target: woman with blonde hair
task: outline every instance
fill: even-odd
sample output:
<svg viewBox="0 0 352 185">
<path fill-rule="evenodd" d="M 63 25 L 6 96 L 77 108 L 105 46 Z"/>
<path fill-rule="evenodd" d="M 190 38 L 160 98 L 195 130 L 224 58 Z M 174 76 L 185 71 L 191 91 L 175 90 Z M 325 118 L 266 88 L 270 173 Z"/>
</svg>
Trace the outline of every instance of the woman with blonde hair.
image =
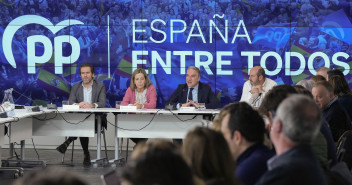
<svg viewBox="0 0 352 185">
<path fill-rule="evenodd" d="M 127 90 L 122 102 L 121 101 L 121 105 L 127 105 L 131 104 L 135 106 L 139 109 L 145 108 L 150 109 L 155 109 L 156 107 L 156 103 L 157 97 L 156 88 L 152 85 L 150 80 L 147 74 L 144 69 L 138 68 L 140 69 L 137 69 L 133 72 L 131 81 L 130 86 Z"/>
<path fill-rule="evenodd" d="M 131 104 L 137 107 L 137 109 L 143 109 L 141 108 L 151 109 L 155 109 L 156 107 L 157 96 L 156 89 L 151 83 L 151 82 L 147 74 L 144 69 L 140 68 L 138 69 L 137 69 L 133 72 L 131 81 L 130 86 L 126 91 L 125 95 L 122 102 L 121 101 L 121 105 L 125 106 Z M 136 144 L 147 139 L 143 138 L 130 138 Z"/>
<path fill-rule="evenodd" d="M 241 184 L 239 180 L 235 178 L 235 163 L 233 159 L 228 145 L 225 139 L 221 133 L 211 129 L 203 127 L 197 127 L 186 135 L 182 148 L 182 153 L 186 161 L 191 168 L 195 176 L 203 180 L 206 185 L 236 185 Z"/>
</svg>

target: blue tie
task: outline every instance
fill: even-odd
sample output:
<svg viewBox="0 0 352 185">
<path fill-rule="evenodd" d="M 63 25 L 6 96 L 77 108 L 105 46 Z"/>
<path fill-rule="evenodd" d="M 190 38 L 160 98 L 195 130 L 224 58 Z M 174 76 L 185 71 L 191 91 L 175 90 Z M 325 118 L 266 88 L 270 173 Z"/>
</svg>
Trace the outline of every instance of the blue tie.
<svg viewBox="0 0 352 185">
<path fill-rule="evenodd" d="M 189 100 L 193 100 L 193 93 L 192 92 L 194 88 L 190 88 L 189 92 L 188 97 Z"/>
</svg>

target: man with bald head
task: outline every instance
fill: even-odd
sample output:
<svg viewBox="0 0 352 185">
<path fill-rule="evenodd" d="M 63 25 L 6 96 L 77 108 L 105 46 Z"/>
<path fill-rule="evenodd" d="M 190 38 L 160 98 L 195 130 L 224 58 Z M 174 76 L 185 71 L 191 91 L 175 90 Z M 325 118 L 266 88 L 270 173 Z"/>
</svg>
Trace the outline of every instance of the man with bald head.
<svg viewBox="0 0 352 185">
<path fill-rule="evenodd" d="M 265 77 L 265 72 L 263 68 L 259 66 L 255 66 L 250 70 L 249 79 L 245 83 L 243 87 L 243 89 L 242 96 L 240 101 L 248 102 L 251 106 L 255 107 L 259 107 L 261 103 L 261 101 L 267 92 L 273 87 L 277 85 L 278 84 L 274 81 L 270 79 Z"/>
</svg>

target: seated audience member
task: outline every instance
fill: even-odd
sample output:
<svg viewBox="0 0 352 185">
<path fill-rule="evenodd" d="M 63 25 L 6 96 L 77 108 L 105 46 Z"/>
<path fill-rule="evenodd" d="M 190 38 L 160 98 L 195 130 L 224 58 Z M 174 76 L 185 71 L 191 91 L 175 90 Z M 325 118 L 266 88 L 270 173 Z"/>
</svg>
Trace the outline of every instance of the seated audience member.
<svg viewBox="0 0 352 185">
<path fill-rule="evenodd" d="M 291 95 L 299 93 L 306 95 L 313 99 L 312 93 L 305 89 L 296 91 L 295 89 L 298 89 L 299 86 L 295 87 L 289 86 L 291 85 L 280 85 L 275 87 L 270 91 L 268 93 L 264 99 L 259 111 L 261 114 L 268 118 L 269 125 L 267 130 L 270 131 L 271 125 L 273 121 L 273 116 L 281 102 L 285 99 Z M 319 160 L 322 166 L 326 169 L 328 164 L 332 165 L 336 164 L 337 161 L 335 144 L 334 143 L 331 132 L 328 125 L 324 119 L 322 121 L 322 125 L 320 129 L 319 137 L 315 138 L 312 143 L 313 147 L 313 151 Z M 324 136 L 325 140 L 321 137 L 321 134 Z"/>
<path fill-rule="evenodd" d="M 30 171 L 26 172 L 23 178 L 18 179 L 14 181 L 13 185 L 88 185 L 88 183 L 84 181 L 84 180 L 74 173 L 70 171 L 60 168 L 44 168 L 46 169 L 42 169 Z"/>
<path fill-rule="evenodd" d="M 333 140 L 331 132 L 329 128 L 329 127 L 324 119 L 322 119 L 322 125 L 320 131 L 315 139 L 313 140 L 312 145 L 312 149 L 314 154 L 315 154 L 324 170 L 326 171 L 331 166 L 335 164 L 336 164 L 337 160 L 336 155 L 336 146 L 334 141 Z M 311 92 L 306 89 L 302 86 L 298 85 L 295 85 L 294 87 L 298 94 L 306 95 L 307 96 L 313 100 L 314 100 L 314 98 Z"/>
<path fill-rule="evenodd" d="M 335 97 L 334 93 L 333 88 L 329 82 L 325 81 L 320 81 L 322 82 L 317 82 L 313 87 L 312 92 L 314 99 L 316 103 L 321 110 L 323 115 L 323 117 L 327 122 L 329 124 L 334 141 L 337 142 L 340 137 L 346 130 L 350 130 L 351 128 L 351 122 L 347 112 L 345 110 L 339 102 L 337 97 Z"/>
<path fill-rule="evenodd" d="M 298 84 L 295 85 L 299 85 L 303 86 L 303 87 L 311 92 L 312 89 L 314 84 L 314 81 L 310 80 L 309 80 L 303 79 L 305 80 L 302 80 L 296 83 Z"/>
<path fill-rule="evenodd" d="M 311 91 L 310 91 L 301 85 L 297 85 L 293 86 L 297 93 L 299 94 L 303 94 L 308 96 L 313 99 L 314 99 L 312 94 Z"/>
<path fill-rule="evenodd" d="M 326 80 L 328 77 L 328 73 L 327 75 L 328 71 L 331 71 L 331 69 L 326 67 L 321 67 L 316 70 L 316 75 L 320 75 L 324 77 Z"/>
<path fill-rule="evenodd" d="M 212 120 L 213 129 L 220 132 L 221 130 L 221 123 L 224 118 L 229 112 L 228 111 L 232 108 L 230 107 L 232 106 L 229 105 L 225 106 L 225 107 L 221 109 L 220 113 L 216 115 L 213 121 Z"/>
<path fill-rule="evenodd" d="M 258 179 L 267 171 L 266 163 L 268 159 L 274 155 L 274 152 L 267 147 L 263 144 L 265 132 L 265 124 L 261 116 L 249 105 L 245 102 L 239 102 L 237 103 L 231 104 L 227 115 L 223 119 L 221 125 L 221 130 L 228 144 L 233 158 L 237 162 L 236 177 L 243 182 L 242 183 L 246 185 L 250 185 L 255 184 Z"/>
<path fill-rule="evenodd" d="M 310 80 L 311 80 L 315 83 L 321 81 L 326 81 L 326 78 L 320 75 L 315 75 L 317 76 L 313 76 Z"/>
<path fill-rule="evenodd" d="M 182 152 L 184 157 L 186 161 L 190 166 L 195 176 L 203 180 L 206 185 L 229 185 L 242 184 L 234 177 L 235 169 L 235 163 L 232 158 L 231 153 L 226 141 L 221 133 L 211 129 L 203 127 L 198 127 L 193 130 L 187 133 L 182 148 Z"/>
<path fill-rule="evenodd" d="M 279 85 L 272 88 L 266 95 L 263 100 L 261 105 L 258 110 L 267 121 L 267 125 L 268 131 L 270 131 L 270 127 L 272 123 L 273 119 L 273 115 L 275 114 L 277 108 L 282 101 L 290 95 L 292 94 L 296 94 L 297 92 L 292 86 L 285 84 L 281 85 Z"/>
<path fill-rule="evenodd" d="M 249 80 L 247 80 L 244 84 L 242 94 L 240 101 L 243 102 L 243 101 L 248 103 L 249 104 L 254 107 L 259 107 L 263 98 L 268 91 L 272 88 L 278 84 L 274 81 L 268 78 L 267 79 L 265 75 L 265 71 L 262 67 L 258 66 L 254 66 L 250 71 L 249 76 Z"/>
<path fill-rule="evenodd" d="M 192 172 L 187 164 L 182 157 L 180 153 L 176 148 L 176 146 L 169 142 L 164 140 L 159 140 L 158 142 L 142 143 L 138 144 L 134 152 L 138 154 L 133 154 L 133 158 L 122 171 L 121 174 L 122 184 L 137 185 L 193 185 L 194 183 Z"/>
<path fill-rule="evenodd" d="M 333 75 L 335 76 L 330 77 L 328 81 L 332 86 L 334 90 L 334 95 L 338 97 L 338 100 L 340 104 L 344 107 L 348 114 L 351 119 L 352 117 L 352 92 L 345 78 L 338 75 Z"/>
<path fill-rule="evenodd" d="M 257 185 L 280 185 L 286 184 L 295 185 L 311 185 L 316 184 L 323 185 L 327 185 L 327 181 L 324 173 L 311 149 L 311 145 L 310 144 L 319 132 L 319 128 L 321 127 L 321 112 L 313 100 L 303 95 L 292 95 L 281 103 L 276 112 L 276 116 L 271 129 L 270 135 L 276 150 L 276 155 L 268 161 L 268 172 L 266 172 L 258 182 Z"/>
<path fill-rule="evenodd" d="M 330 77 L 335 76 L 335 75 L 340 76 L 344 78 L 344 75 L 342 71 L 337 69 L 332 69 L 334 70 L 331 70 L 327 72 L 327 76 L 326 80 L 329 80 Z"/>
<path fill-rule="evenodd" d="M 130 86 L 126 91 L 126 93 L 121 104 L 125 106 L 131 104 L 135 106 L 139 109 L 145 108 L 150 109 L 154 109 L 156 108 L 156 104 L 157 98 L 156 88 L 152 85 L 150 80 L 144 69 L 138 68 L 140 69 L 137 69 L 133 72 L 131 81 Z M 133 142 L 138 143 L 138 142 L 146 140 L 145 138 L 130 138 Z"/>
<path fill-rule="evenodd" d="M 170 97 L 168 101 L 166 102 L 169 104 L 177 104 L 180 106 L 187 107 L 191 106 L 198 107 L 198 103 L 205 103 L 205 107 L 208 109 L 214 109 L 222 107 L 220 102 L 209 86 L 200 82 L 200 71 L 197 67 L 191 66 L 187 69 L 186 82 L 186 84 L 180 84 Z"/>
</svg>

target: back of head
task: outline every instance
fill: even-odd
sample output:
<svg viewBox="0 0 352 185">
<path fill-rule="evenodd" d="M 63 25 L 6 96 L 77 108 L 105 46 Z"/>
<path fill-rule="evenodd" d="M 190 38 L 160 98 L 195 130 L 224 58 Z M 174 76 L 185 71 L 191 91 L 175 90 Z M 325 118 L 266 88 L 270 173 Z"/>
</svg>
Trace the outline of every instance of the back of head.
<svg viewBox="0 0 352 185">
<path fill-rule="evenodd" d="M 326 72 L 331 71 L 331 69 L 326 67 L 321 67 L 319 68 L 315 71 L 320 72 L 322 71 L 328 73 Z"/>
<path fill-rule="evenodd" d="M 315 75 L 317 76 L 313 76 L 310 80 L 311 80 L 315 83 L 321 81 L 326 81 L 326 78 L 324 76 L 320 75 Z"/>
<path fill-rule="evenodd" d="M 330 71 L 331 71 L 331 69 L 326 67 L 321 67 L 316 70 L 318 76 L 319 75 L 320 75 L 324 77 L 325 78 L 327 78 L 327 72 Z"/>
<path fill-rule="evenodd" d="M 47 168 L 45 169 L 39 170 L 35 170 L 25 174 L 26 175 L 22 178 L 17 180 L 12 184 L 15 185 L 85 185 L 89 184 L 84 181 L 78 176 L 73 173 L 63 169 L 59 168 Z"/>
<path fill-rule="evenodd" d="M 300 94 L 307 95 L 309 97 L 313 99 L 313 95 L 312 95 L 311 91 L 307 90 L 307 89 L 300 85 L 296 85 L 294 86 L 293 86 L 299 95 Z"/>
<path fill-rule="evenodd" d="M 352 93 L 347 82 L 345 78 L 338 75 L 333 75 L 335 76 L 330 77 L 328 81 L 332 86 L 334 90 L 334 93 L 335 95 L 340 97 L 343 96 L 351 95 Z"/>
<path fill-rule="evenodd" d="M 231 104 L 231 109 L 229 110 L 229 114 L 230 116 L 228 124 L 228 128 L 232 134 L 233 134 L 235 130 L 239 131 L 246 140 L 246 141 L 254 143 L 263 143 L 265 130 L 265 124 L 263 119 L 256 110 L 254 110 L 251 106 L 244 102 L 236 102 L 238 103 Z"/>
<path fill-rule="evenodd" d="M 197 127 L 186 135 L 183 145 L 182 150 L 183 155 L 186 161 L 191 167 L 192 170 L 195 175 L 205 181 L 207 184 L 211 182 L 218 182 L 218 184 L 234 184 L 234 179 L 235 165 L 231 155 L 229 147 L 227 143 L 222 134 L 216 131 L 203 127 Z"/>
<path fill-rule="evenodd" d="M 277 115 L 276 113 L 277 119 L 281 120 L 283 125 L 282 127 L 284 135 L 292 141 L 298 143 L 303 144 L 307 144 L 311 143 L 318 133 L 321 125 L 321 121 L 322 117 L 321 113 L 318 107 L 314 101 L 310 98 L 304 95 L 292 95 L 284 100 L 280 105 L 277 110 Z"/>
<path fill-rule="evenodd" d="M 153 139 L 149 139 L 147 143 L 145 142 L 140 142 L 138 143 L 133 151 L 131 156 L 132 160 L 136 159 L 151 150 L 154 150 L 155 148 L 168 150 L 172 150 L 176 152 L 178 152 L 180 151 L 180 147 L 174 143 L 170 142 L 167 140 L 159 138 L 155 138 Z"/>
<path fill-rule="evenodd" d="M 259 112 L 264 115 L 267 115 L 268 117 L 269 112 L 275 112 L 280 103 L 285 99 L 291 94 L 295 94 L 298 92 L 292 86 L 285 84 L 283 85 L 279 85 L 272 88 L 265 96 L 259 108 Z"/>
<path fill-rule="evenodd" d="M 224 118 L 229 112 L 229 111 L 231 108 L 231 104 L 230 104 L 228 105 L 227 105 L 223 108 L 221 110 L 219 114 L 217 114 L 213 121 L 213 126 L 214 130 L 219 131 L 221 130 L 221 123 Z"/>
<path fill-rule="evenodd" d="M 194 184 L 191 170 L 186 163 L 179 152 L 175 149 L 170 148 L 171 145 L 165 144 L 165 145 L 161 142 L 169 142 L 167 141 L 162 141 L 157 144 L 151 143 L 144 143 L 138 147 L 145 147 L 142 145 L 145 145 L 147 149 L 128 164 L 122 173 L 122 179 L 127 180 L 134 185 L 152 185 L 156 184 L 161 185 L 192 185 Z"/>
<path fill-rule="evenodd" d="M 314 84 L 314 81 L 310 80 L 302 79 L 304 80 L 302 80 L 296 83 L 298 84 L 295 85 L 301 85 L 302 86 L 311 92 Z"/>
<path fill-rule="evenodd" d="M 327 72 L 328 76 L 328 79 L 333 76 L 337 75 L 338 76 L 344 77 L 344 75 L 342 71 L 337 69 L 332 69 L 334 70 L 331 70 Z"/>
</svg>

